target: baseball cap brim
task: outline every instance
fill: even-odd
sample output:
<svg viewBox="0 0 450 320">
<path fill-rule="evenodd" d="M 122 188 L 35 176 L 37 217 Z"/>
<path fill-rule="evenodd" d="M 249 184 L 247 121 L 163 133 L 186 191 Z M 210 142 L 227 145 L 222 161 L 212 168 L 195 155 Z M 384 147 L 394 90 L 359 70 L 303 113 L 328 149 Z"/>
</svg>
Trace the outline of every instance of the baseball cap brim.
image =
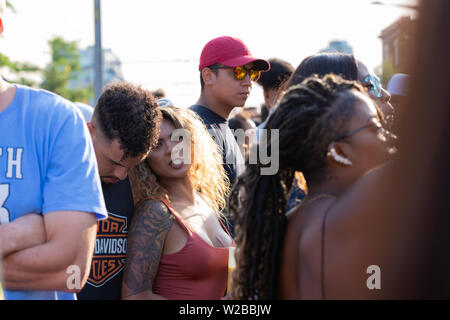
<svg viewBox="0 0 450 320">
<path fill-rule="evenodd" d="M 255 69 L 261 71 L 269 71 L 270 69 L 270 63 L 267 61 L 263 59 L 258 59 L 252 56 L 246 55 L 245 56 L 241 56 L 232 58 L 224 61 L 221 61 L 220 64 L 231 67 L 236 67 L 245 65 L 253 62 L 254 66 Z"/>
<path fill-rule="evenodd" d="M 392 95 L 396 95 L 405 96 L 407 95 L 407 91 L 409 79 L 409 75 L 405 74 L 403 74 L 397 73 L 399 74 L 394 74 L 389 81 L 386 90 Z"/>
</svg>

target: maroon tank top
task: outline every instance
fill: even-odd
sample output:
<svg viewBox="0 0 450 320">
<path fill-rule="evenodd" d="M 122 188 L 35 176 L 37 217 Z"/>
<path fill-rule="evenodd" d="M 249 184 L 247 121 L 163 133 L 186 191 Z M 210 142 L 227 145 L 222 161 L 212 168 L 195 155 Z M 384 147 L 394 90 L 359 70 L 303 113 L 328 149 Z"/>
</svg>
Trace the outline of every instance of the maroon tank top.
<svg viewBox="0 0 450 320">
<path fill-rule="evenodd" d="M 180 250 L 171 254 L 163 254 L 160 259 L 159 270 L 155 278 L 152 291 L 155 293 L 172 300 L 208 300 L 219 299 L 224 296 L 227 287 L 228 265 L 228 248 L 221 248 L 212 246 L 199 236 L 179 214 L 165 200 L 161 199 L 187 234 L 187 240 L 185 246 Z"/>
</svg>

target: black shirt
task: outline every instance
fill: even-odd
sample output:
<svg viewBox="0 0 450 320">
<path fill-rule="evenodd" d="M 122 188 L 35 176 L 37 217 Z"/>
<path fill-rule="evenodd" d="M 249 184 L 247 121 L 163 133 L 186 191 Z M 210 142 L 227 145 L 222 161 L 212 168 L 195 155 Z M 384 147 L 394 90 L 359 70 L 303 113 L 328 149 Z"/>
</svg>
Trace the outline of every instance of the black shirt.
<svg viewBox="0 0 450 320">
<path fill-rule="evenodd" d="M 205 124 L 209 132 L 221 149 L 223 153 L 223 165 L 232 186 L 235 181 L 237 176 L 238 176 L 245 170 L 245 161 L 234 136 L 229 127 L 227 120 L 204 106 L 198 105 L 193 105 L 188 109 L 192 110 L 198 114 Z"/>
<path fill-rule="evenodd" d="M 78 300 L 120 300 L 123 274 L 125 263 L 128 232 L 129 223 L 134 210 L 133 200 L 130 183 L 128 179 L 112 184 L 102 184 L 104 198 L 109 217 L 105 220 L 98 221 L 98 228 L 90 274 L 87 283 L 77 296 Z"/>
</svg>

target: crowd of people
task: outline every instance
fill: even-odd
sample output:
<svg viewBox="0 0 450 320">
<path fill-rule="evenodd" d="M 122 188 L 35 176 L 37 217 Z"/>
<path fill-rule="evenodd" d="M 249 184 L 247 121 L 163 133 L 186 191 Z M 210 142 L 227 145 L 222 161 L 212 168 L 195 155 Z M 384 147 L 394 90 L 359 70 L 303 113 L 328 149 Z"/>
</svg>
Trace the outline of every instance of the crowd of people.
<svg viewBox="0 0 450 320">
<path fill-rule="evenodd" d="M 395 297 L 396 287 L 384 293 L 378 283 L 368 286 L 369 270 L 389 270 L 393 254 L 379 244 L 389 238 L 396 249 L 402 245 L 387 234 L 375 234 L 395 207 L 373 210 L 380 202 L 401 156 L 409 107 L 412 103 L 411 78 L 408 74 L 395 74 L 384 89 L 377 75 L 369 71 L 362 57 L 341 53 L 320 53 L 305 57 L 296 68 L 281 58 L 265 59 L 254 57 L 244 42 L 237 37 L 221 36 L 206 43 L 200 55 L 198 68 L 201 87 L 199 99 L 190 106 L 175 106 L 162 89 L 153 92 L 128 82 L 113 83 L 105 87 L 94 108 L 67 100 L 50 92 L 0 80 L 0 251 L 4 299 L 95 300 L 143 299 L 209 300 L 232 299 L 325 299 Z M 244 107 L 254 84 L 263 88 L 264 107 L 257 117 Z M 236 268 L 229 274 L 230 250 L 235 247 Z M 0 31 L 3 32 L 5 1 L 0 0 Z M 412 237 L 405 233 L 402 240 Z"/>
</svg>

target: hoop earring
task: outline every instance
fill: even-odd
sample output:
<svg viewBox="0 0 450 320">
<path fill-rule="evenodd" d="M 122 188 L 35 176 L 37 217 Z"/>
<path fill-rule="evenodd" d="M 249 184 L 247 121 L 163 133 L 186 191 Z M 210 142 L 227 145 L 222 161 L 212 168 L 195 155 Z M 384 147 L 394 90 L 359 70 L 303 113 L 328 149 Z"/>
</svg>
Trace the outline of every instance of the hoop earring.
<svg viewBox="0 0 450 320">
<path fill-rule="evenodd" d="M 348 166 L 352 166 L 353 164 L 350 160 L 338 154 L 337 153 L 334 147 L 329 150 L 328 155 L 332 157 L 335 161 L 341 164 Z"/>
</svg>

